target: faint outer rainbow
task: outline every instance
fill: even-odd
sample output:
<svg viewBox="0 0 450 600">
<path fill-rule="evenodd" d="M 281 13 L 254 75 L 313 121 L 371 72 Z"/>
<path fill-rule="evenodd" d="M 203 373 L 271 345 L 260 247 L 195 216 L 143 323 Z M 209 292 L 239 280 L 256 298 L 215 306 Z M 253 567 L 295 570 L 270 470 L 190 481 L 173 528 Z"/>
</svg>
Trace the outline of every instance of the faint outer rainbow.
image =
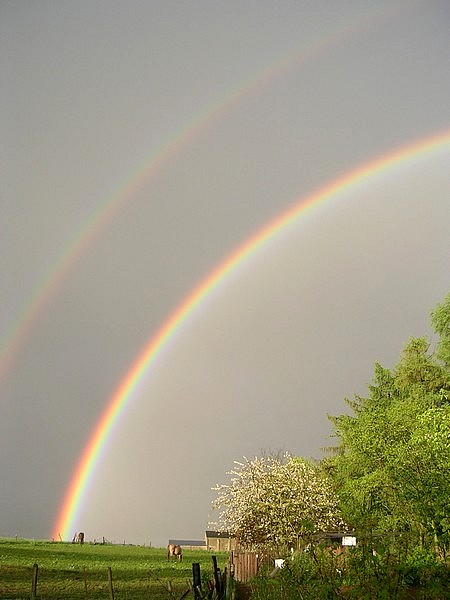
<svg viewBox="0 0 450 600">
<path fill-rule="evenodd" d="M 327 33 L 301 50 L 283 57 L 263 68 L 250 79 L 242 83 L 225 96 L 203 109 L 140 163 L 127 177 L 114 186 L 114 192 L 110 194 L 97 206 L 83 226 L 73 237 L 56 259 L 30 295 L 25 304 L 21 307 L 7 330 L 0 339 L 0 382 L 8 371 L 40 316 L 60 287 L 73 267 L 87 251 L 93 242 L 133 196 L 143 183 L 156 173 L 175 155 L 236 106 L 300 65 L 322 54 L 355 34 L 359 35 L 376 22 L 390 18 L 405 9 L 403 2 L 397 2 L 388 8 L 376 9 Z"/>
<path fill-rule="evenodd" d="M 291 207 L 273 219 L 242 244 L 205 277 L 181 303 L 156 332 L 134 362 L 109 402 L 82 454 L 67 490 L 53 529 L 53 537 L 71 538 L 73 527 L 80 511 L 82 502 L 89 490 L 89 486 L 111 433 L 131 396 L 164 347 L 185 321 L 202 303 L 214 289 L 225 281 L 235 269 L 254 254 L 267 242 L 279 234 L 308 211 L 356 186 L 368 178 L 390 170 L 404 163 L 450 145 L 450 130 L 417 141 L 367 163 L 333 181 L 308 197 L 297 200 Z"/>
</svg>

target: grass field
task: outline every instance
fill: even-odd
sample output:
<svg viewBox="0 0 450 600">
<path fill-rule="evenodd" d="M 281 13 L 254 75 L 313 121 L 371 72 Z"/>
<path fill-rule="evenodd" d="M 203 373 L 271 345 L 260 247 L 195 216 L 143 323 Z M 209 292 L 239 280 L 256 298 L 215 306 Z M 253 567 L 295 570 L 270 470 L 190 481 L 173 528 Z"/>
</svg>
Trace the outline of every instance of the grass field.
<svg viewBox="0 0 450 600">
<path fill-rule="evenodd" d="M 192 563 L 200 563 L 201 575 L 206 589 L 206 581 L 212 578 L 212 553 L 202 550 L 197 551 L 183 550 L 183 562 L 168 562 L 165 549 L 160 549 L 137 546 L 78 544 L 39 541 L 0 539 L 0 599 L 30 599 L 32 586 L 33 564 L 38 564 L 38 581 L 36 597 L 43 600 L 70 599 L 95 600 L 111 598 L 107 567 L 111 567 L 114 595 L 115 600 L 138 600 L 151 598 L 157 600 L 178 600 L 188 588 L 188 581 L 192 581 Z M 227 564 L 228 553 L 216 553 L 219 568 L 223 571 Z M 193 594 L 189 594 L 186 598 L 193 598 Z M 172 591 L 168 591 L 169 584 Z"/>
</svg>

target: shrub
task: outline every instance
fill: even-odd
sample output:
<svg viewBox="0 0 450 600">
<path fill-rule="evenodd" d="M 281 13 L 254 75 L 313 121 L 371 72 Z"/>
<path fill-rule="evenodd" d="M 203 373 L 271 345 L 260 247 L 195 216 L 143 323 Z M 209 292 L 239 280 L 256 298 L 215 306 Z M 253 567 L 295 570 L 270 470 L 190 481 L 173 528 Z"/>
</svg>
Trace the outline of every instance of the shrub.
<svg viewBox="0 0 450 600">
<path fill-rule="evenodd" d="M 252 581 L 252 600 L 325 600 L 335 598 L 350 600 L 405 600 L 413 597 L 417 599 L 442 600 L 450 597 L 450 574 L 449 567 L 433 554 L 420 549 L 415 549 L 407 554 L 404 549 L 385 547 L 374 552 L 369 548 L 365 550 L 361 547 L 347 549 L 341 553 L 336 553 L 331 548 L 316 547 L 307 552 L 300 552 L 287 559 L 283 567 L 270 577 L 269 572 L 260 572 L 259 576 Z"/>
<path fill-rule="evenodd" d="M 415 588 L 421 593 L 419 597 L 430 598 L 442 598 L 450 596 L 450 576 L 449 567 L 443 562 L 431 551 L 421 548 L 414 548 L 400 567 L 401 576 L 406 587 Z"/>
</svg>

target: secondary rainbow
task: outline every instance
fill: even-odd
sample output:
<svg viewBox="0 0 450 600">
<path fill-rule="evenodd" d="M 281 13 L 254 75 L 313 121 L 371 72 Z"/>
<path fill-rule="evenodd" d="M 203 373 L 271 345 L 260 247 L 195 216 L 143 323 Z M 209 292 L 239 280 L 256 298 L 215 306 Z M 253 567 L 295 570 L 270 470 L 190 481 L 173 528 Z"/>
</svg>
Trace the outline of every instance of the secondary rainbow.
<svg viewBox="0 0 450 600">
<path fill-rule="evenodd" d="M 394 3 L 388 8 L 376 9 L 327 33 L 300 50 L 278 59 L 259 71 L 249 80 L 242 83 L 225 96 L 203 109 L 163 144 L 147 157 L 120 182 L 115 184 L 112 192 L 97 206 L 81 229 L 77 232 L 55 260 L 30 295 L 27 301 L 19 310 L 8 329 L 0 340 L 0 382 L 8 371 L 33 327 L 74 266 L 88 250 L 92 243 L 131 199 L 135 191 L 155 174 L 171 159 L 223 116 L 228 113 L 241 102 L 257 93 L 275 80 L 286 75 L 294 68 L 320 55 L 355 34 L 360 34 L 368 27 L 381 20 L 387 19 L 403 9 L 402 3 Z"/>
<path fill-rule="evenodd" d="M 253 255 L 271 239 L 278 235 L 308 211 L 324 202 L 334 199 L 371 177 L 387 172 L 400 165 L 441 149 L 450 147 L 450 130 L 425 138 L 362 165 L 328 184 L 306 198 L 299 199 L 288 209 L 277 216 L 248 239 L 226 258 L 193 289 L 150 339 L 120 383 L 116 391 L 109 401 L 106 409 L 95 427 L 78 463 L 68 487 L 53 529 L 53 537 L 71 538 L 72 531 L 93 478 L 95 470 L 115 426 L 126 407 L 128 401 L 162 350 L 188 317 L 194 313 L 212 292 L 228 278 L 236 268 Z"/>
</svg>

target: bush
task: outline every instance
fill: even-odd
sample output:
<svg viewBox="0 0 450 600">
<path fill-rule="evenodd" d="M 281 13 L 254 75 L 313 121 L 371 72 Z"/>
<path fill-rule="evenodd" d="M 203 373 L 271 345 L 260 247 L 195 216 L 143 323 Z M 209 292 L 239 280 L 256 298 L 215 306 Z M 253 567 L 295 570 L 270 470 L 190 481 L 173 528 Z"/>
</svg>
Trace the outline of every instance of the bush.
<svg viewBox="0 0 450 600">
<path fill-rule="evenodd" d="M 286 560 L 285 565 L 270 576 L 269 571 L 260 573 L 252 582 L 252 600 L 324 600 L 338 598 L 349 600 L 406 600 L 413 597 L 417 599 L 442 600 L 450 597 L 450 569 L 433 554 L 420 549 L 415 549 L 407 554 L 404 548 L 382 548 L 374 552 L 369 548 L 365 551 L 360 547 L 347 549 L 337 553 L 330 548 L 316 547 L 309 552 L 301 552 Z"/>
<path fill-rule="evenodd" d="M 292 557 L 287 558 L 282 568 L 270 574 L 266 572 L 260 572 L 259 576 L 252 581 L 252 600 L 267 600 L 272 599 L 293 600 L 304 599 L 317 600 L 321 598 L 333 598 L 337 597 L 339 589 L 343 582 L 343 574 L 340 565 L 340 558 L 335 556 L 329 548 L 317 547 L 307 552 L 298 552 Z"/>
<path fill-rule="evenodd" d="M 425 597 L 436 598 L 445 597 L 440 594 L 448 593 L 450 584 L 449 569 L 435 554 L 428 550 L 420 548 L 414 548 L 400 567 L 403 582 L 407 587 L 420 589 L 422 593 L 427 594 Z"/>
</svg>

